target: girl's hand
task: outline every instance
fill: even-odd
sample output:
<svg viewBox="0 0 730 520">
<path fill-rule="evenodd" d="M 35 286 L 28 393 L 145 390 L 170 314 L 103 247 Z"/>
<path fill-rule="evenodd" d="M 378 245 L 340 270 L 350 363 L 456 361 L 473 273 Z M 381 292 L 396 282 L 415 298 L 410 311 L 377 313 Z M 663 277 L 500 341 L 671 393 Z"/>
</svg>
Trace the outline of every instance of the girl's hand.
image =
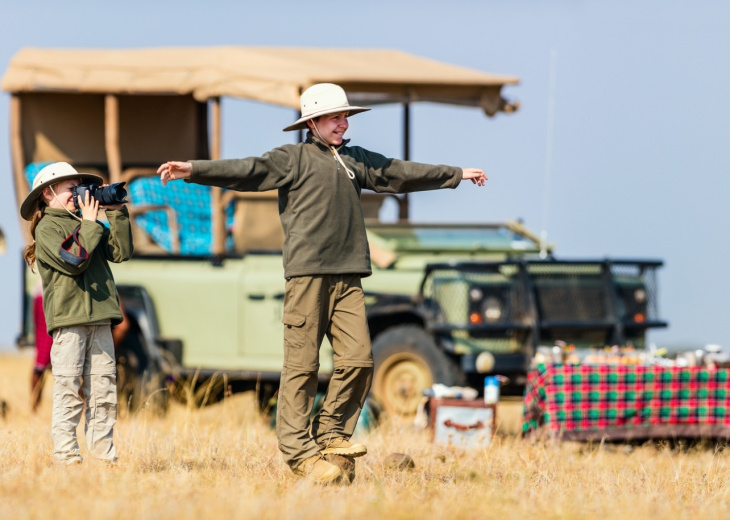
<svg viewBox="0 0 730 520">
<path fill-rule="evenodd" d="M 96 221 L 97 219 L 99 208 L 99 202 L 94 198 L 90 198 L 89 190 L 86 190 L 84 194 L 84 198 L 79 197 L 78 201 L 82 214 L 84 220 Z"/>
</svg>

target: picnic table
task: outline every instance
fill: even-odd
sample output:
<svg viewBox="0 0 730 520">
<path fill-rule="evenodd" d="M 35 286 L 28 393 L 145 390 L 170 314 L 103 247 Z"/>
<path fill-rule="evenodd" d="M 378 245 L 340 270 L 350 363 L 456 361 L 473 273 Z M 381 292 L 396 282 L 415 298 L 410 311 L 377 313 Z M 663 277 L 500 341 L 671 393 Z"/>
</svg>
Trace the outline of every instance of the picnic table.
<svg viewBox="0 0 730 520">
<path fill-rule="evenodd" d="M 544 434 L 566 440 L 619 440 L 661 438 L 701 438 L 730 439 L 730 369 L 725 368 L 644 366 L 640 365 L 575 365 L 556 363 L 537 365 L 529 371 L 524 397 L 523 420 L 523 436 Z"/>
</svg>

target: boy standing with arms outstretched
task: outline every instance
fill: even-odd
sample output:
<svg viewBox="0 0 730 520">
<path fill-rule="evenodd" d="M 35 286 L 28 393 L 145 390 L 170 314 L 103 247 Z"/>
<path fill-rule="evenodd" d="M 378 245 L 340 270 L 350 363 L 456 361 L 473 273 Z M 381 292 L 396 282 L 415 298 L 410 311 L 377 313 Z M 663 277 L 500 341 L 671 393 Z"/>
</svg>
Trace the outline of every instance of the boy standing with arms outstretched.
<svg viewBox="0 0 730 520">
<path fill-rule="evenodd" d="M 213 161 L 167 162 L 157 169 L 163 184 L 176 179 L 240 191 L 278 190 L 279 211 L 284 234 L 283 257 L 286 281 L 283 322 L 284 328 L 284 363 L 281 375 L 276 426 L 280 449 L 286 462 L 295 473 L 318 483 L 334 482 L 341 478 L 340 468 L 324 460 L 323 455 L 334 454 L 357 457 L 367 454 L 366 446 L 349 442 L 372 382 L 373 362 L 361 278 L 371 274 L 370 256 L 360 198 L 362 188 L 384 193 L 401 193 L 456 187 L 465 178 L 482 187 L 487 178 L 482 170 L 429 165 L 387 158 L 359 147 L 350 147 L 344 137 L 349 125 L 348 117 L 369 109 L 349 105 L 344 89 L 334 84 L 317 84 L 306 90 L 300 99 L 302 118 L 283 130 L 309 129 L 305 142 L 276 148 L 260 157 Z M 316 394 L 319 364 L 319 347 L 326 333 L 334 352 L 334 369 L 322 407 L 310 426 L 309 420 Z"/>
</svg>

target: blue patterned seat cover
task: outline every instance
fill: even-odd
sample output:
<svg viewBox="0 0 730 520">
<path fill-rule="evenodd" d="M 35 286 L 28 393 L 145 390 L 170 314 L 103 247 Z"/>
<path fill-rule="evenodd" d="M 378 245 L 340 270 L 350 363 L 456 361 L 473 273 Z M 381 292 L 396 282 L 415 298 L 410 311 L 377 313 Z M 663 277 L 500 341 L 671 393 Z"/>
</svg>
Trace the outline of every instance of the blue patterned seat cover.
<svg viewBox="0 0 730 520">
<path fill-rule="evenodd" d="M 211 219 L 211 187 L 183 182 L 172 182 L 163 187 L 158 177 L 143 177 L 132 180 L 128 185 L 129 199 L 136 207 L 151 205 L 164 205 L 175 209 L 179 231 L 180 255 L 210 255 L 212 242 Z M 160 246 L 168 252 L 172 251 L 167 212 L 160 210 L 156 210 L 143 213 L 135 216 L 135 222 Z M 227 208 L 227 228 L 231 227 L 233 219 L 233 204 Z M 227 246 L 232 246 L 230 237 Z"/>
</svg>

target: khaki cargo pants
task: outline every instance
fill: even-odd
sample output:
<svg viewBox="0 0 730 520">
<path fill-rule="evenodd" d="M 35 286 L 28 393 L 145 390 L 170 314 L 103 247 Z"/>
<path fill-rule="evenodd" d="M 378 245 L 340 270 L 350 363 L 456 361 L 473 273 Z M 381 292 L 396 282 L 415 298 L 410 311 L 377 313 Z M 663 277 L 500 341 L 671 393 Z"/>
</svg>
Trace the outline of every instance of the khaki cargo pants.
<svg viewBox="0 0 730 520">
<path fill-rule="evenodd" d="M 76 432 L 84 405 L 78 390 L 82 389 L 87 403 L 84 428 L 87 447 L 92 456 L 100 460 L 115 461 L 116 455 L 113 440 L 113 431 L 117 415 L 116 368 L 113 342 L 110 324 L 63 327 L 53 331 L 53 343 L 51 351 L 52 372 L 54 377 L 52 424 L 52 435 L 54 447 L 54 457 L 57 461 L 67 463 L 82 462 Z"/>
<path fill-rule="evenodd" d="M 350 438 L 354 430 L 372 381 L 373 361 L 363 293 L 359 275 L 319 275 L 294 277 L 286 281 L 283 323 L 284 327 L 284 360 L 278 399 L 276 428 L 279 445 L 285 462 L 292 468 L 318 453 L 329 440 L 339 437 Z M 310 418 L 317 390 L 320 345 L 325 333 L 334 349 L 334 370 L 320 411 L 313 420 L 310 428 Z"/>
</svg>

